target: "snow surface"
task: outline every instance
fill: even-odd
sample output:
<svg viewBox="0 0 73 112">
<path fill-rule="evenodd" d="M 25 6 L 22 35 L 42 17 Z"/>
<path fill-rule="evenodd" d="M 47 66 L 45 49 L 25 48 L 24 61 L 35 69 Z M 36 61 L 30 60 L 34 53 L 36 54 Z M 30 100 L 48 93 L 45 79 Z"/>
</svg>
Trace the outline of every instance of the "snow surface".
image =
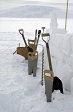
<svg viewBox="0 0 73 112">
<path fill-rule="evenodd" d="M 18 29 L 21 28 L 25 29 L 25 32 L 26 40 L 28 40 L 28 38 L 34 38 L 34 33 L 36 28 L 40 28 L 44 25 L 48 28 L 49 28 L 50 23 L 50 19 L 48 20 L 44 19 L 43 21 L 43 18 L 41 23 L 41 19 L 28 19 L 22 19 L 20 18 L 18 22 L 17 19 L 5 18 L 0 18 L 0 40 L 0 112 L 73 112 L 73 89 L 72 90 L 72 92 L 66 91 L 64 89 L 64 94 L 61 94 L 60 91 L 55 91 L 52 95 L 52 102 L 48 103 L 46 102 L 45 89 L 44 85 L 42 86 L 41 87 L 42 64 L 41 60 L 42 60 L 41 54 L 42 56 L 42 47 L 39 45 L 38 48 L 39 55 L 38 59 L 37 76 L 35 77 L 32 76 L 34 75 L 28 75 L 28 60 L 26 60 L 21 56 L 16 54 L 14 56 L 13 53 L 16 49 L 16 48 L 20 42 L 22 47 L 23 46 L 24 46 L 23 40 L 18 32 Z M 58 63 L 58 64 L 55 68 L 55 60 L 53 60 L 53 69 L 60 70 L 58 69 L 62 67 L 62 69 L 60 69 L 65 71 L 65 68 L 68 69 L 66 68 L 68 67 L 64 67 L 62 62 Z M 69 25 L 67 28 L 67 29 L 69 32 L 73 32 L 72 31 L 71 25 L 73 27 L 71 22 L 73 22 L 72 17 L 70 21 L 69 19 Z M 73 64 L 71 62 L 73 55 L 70 56 L 69 64 L 72 68 Z M 60 27 L 64 28 L 63 25 L 64 19 L 60 20 Z M 73 79 L 72 77 L 71 83 L 71 87 L 72 89 L 73 87 Z M 44 44 L 43 43 L 40 37 L 39 44 L 40 44 Z M 24 20 L 28 20 L 27 21 L 27 22 L 25 21 L 26 25 L 25 23 L 23 27 Z M 66 50 L 66 46 L 64 46 L 62 47 Z M 59 55 L 57 51 L 55 56 Z M 63 61 L 61 55 L 60 57 L 61 61 Z M 56 42 L 60 42 L 61 41 L 56 40 Z M 65 42 L 67 41 L 68 43 L 68 40 L 64 40 Z M 70 72 L 72 76 L 72 72 L 70 70 Z M 53 51 L 54 49 L 56 47 L 53 47 Z M 29 23 L 31 24 L 29 26 L 28 22 Z M 19 25 L 19 21 L 21 25 Z M 36 22 L 37 20 L 37 24 L 36 26 Z M 13 26 L 13 27 L 10 26 L 14 25 Z M 62 39 L 61 42 L 63 42 Z M 66 71 L 65 74 L 66 76 Z M 67 74 L 68 76 L 68 71 Z M 34 20 L 34 22 L 32 21 Z M 42 22 L 44 21 L 44 23 Z M 47 24 L 48 22 L 48 26 Z M 33 27 L 34 25 L 34 29 Z M 10 27 L 10 31 L 9 29 Z M 64 43 L 62 44 L 64 45 Z M 45 21 L 46 20 L 46 23 Z M 2 24 L 3 23 L 5 24 Z M 28 28 L 25 28 L 26 27 Z M 54 40 L 53 41 L 54 43 Z M 73 48 L 72 49 L 73 51 Z"/>
</svg>

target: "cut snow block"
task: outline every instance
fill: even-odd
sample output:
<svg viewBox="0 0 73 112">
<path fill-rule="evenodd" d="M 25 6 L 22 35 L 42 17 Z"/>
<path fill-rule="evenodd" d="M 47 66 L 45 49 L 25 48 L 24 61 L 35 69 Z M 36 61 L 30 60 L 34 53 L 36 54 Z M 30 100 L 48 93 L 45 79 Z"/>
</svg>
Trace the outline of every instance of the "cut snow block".
<svg viewBox="0 0 73 112">
<path fill-rule="evenodd" d="M 73 34 L 69 34 L 71 35 L 71 53 L 73 53 Z"/>
<path fill-rule="evenodd" d="M 73 77 L 71 80 L 71 93 L 73 96 Z"/>
<path fill-rule="evenodd" d="M 71 48 L 72 50 L 71 45 L 71 36 L 67 34 L 66 36 L 65 34 L 65 37 L 62 41 L 61 46 L 61 50 L 64 55 L 69 56 L 70 56 L 72 51 Z"/>
<path fill-rule="evenodd" d="M 60 34 L 61 36 L 67 34 L 67 30 L 59 28 L 55 28 L 57 29 L 52 30 L 52 33 Z"/>
<path fill-rule="evenodd" d="M 34 52 L 29 52 L 28 55 L 28 73 L 30 76 L 33 72 L 33 77 L 37 76 L 36 75 L 37 65 L 38 56 L 38 52 L 36 51 Z"/>
<path fill-rule="evenodd" d="M 68 65 L 64 65 L 61 69 L 62 73 L 61 71 L 62 77 L 61 78 L 62 80 L 64 89 L 68 91 L 71 91 L 71 83 L 70 85 L 71 81 L 71 80 L 73 76 L 73 72 L 69 66 Z"/>
<path fill-rule="evenodd" d="M 53 76 L 47 76 L 46 73 L 53 75 L 53 72 L 49 70 L 45 70 L 44 73 L 45 86 L 45 92 L 47 100 L 47 102 L 51 102 L 52 98 L 52 93 L 53 81 Z"/>
<path fill-rule="evenodd" d="M 57 21 L 57 17 L 55 11 L 52 11 L 50 14 L 51 19 L 50 28 L 51 29 L 56 29 L 58 25 Z"/>
<path fill-rule="evenodd" d="M 54 72 L 54 75 L 60 78 L 61 80 L 62 78 L 62 67 L 66 64 L 62 63 L 64 62 L 58 61 L 57 60 L 56 65 Z"/>
<path fill-rule="evenodd" d="M 71 68 L 72 70 L 73 68 L 73 53 L 72 53 L 69 58 L 69 65 Z"/>
</svg>

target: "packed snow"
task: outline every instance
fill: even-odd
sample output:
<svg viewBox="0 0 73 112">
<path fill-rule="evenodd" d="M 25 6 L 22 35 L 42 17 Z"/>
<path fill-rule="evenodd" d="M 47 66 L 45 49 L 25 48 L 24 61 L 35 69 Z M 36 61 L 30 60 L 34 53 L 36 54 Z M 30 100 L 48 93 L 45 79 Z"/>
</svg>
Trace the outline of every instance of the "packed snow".
<svg viewBox="0 0 73 112">
<path fill-rule="evenodd" d="M 73 27 L 72 24 L 73 20 L 72 15 L 68 20 L 67 28 L 67 32 L 65 32 L 64 27 L 64 18 L 59 18 L 57 22 L 58 22 L 58 28 L 55 30 L 51 32 L 50 48 L 51 52 L 52 63 L 54 72 L 55 76 L 56 75 L 63 81 L 64 87 L 64 94 L 61 94 L 59 90 L 52 93 L 52 100 L 51 102 L 47 102 L 46 100 L 45 89 L 45 83 L 43 86 L 41 85 L 42 71 L 42 46 L 40 45 L 38 45 L 38 61 L 37 68 L 36 77 L 33 77 L 33 73 L 32 75 L 28 75 L 28 60 L 25 60 L 25 58 L 17 54 L 15 54 L 13 55 L 14 50 L 15 51 L 19 44 L 20 42 L 20 46 L 25 46 L 22 38 L 18 31 L 21 28 L 23 28 L 25 32 L 25 34 L 26 40 L 35 38 L 35 29 L 41 29 L 42 25 L 46 27 L 45 32 L 50 32 L 50 24 L 51 20 L 50 19 L 50 14 L 49 17 L 49 18 L 42 19 L 44 18 L 29 18 L 3 18 L 4 17 L 3 15 L 0 19 L 0 66 L 0 112 L 73 112 L 73 42 L 73 30 L 72 32 Z M 45 46 L 40 36 L 39 44 L 40 44 L 44 45 L 45 53 L 46 60 L 47 58 Z M 16 6 L 16 8 L 18 11 L 22 11 L 18 9 L 21 7 L 18 6 L 18 8 Z M 7 13 L 5 11 L 7 10 L 4 10 L 5 14 L 4 12 L 5 17 L 6 17 Z M 46 63 L 46 66 L 48 66 L 48 63 Z M 11 10 L 12 15 L 14 14 Z M 46 17 L 48 14 L 48 13 L 45 15 Z M 21 14 L 22 12 L 18 13 Z M 22 8 L 23 10 L 23 5 Z M 34 7 L 33 5 L 32 8 Z M 45 8 L 46 10 L 46 5 Z M 8 8 L 7 11 L 9 10 Z M 51 8 L 50 11 L 52 10 Z M 15 6 L 14 9 L 15 10 Z M 1 15 L 1 11 L 0 13 Z"/>
</svg>

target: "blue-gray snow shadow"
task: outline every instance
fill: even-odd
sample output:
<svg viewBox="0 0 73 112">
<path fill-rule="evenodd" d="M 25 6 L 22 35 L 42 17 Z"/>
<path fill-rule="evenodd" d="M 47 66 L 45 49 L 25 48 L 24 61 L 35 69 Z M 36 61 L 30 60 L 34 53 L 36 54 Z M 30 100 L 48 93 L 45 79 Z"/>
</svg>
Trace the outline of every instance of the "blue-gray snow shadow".
<svg viewBox="0 0 73 112">
<path fill-rule="evenodd" d="M 51 11 L 55 11 L 57 13 L 57 17 L 60 18 L 65 18 L 65 10 L 61 10 L 61 9 L 49 6 L 45 6 L 35 5 L 23 5 L 25 6 L 20 6 L 13 8 L 1 11 L 0 13 L 0 17 L 5 17 L 18 18 L 49 18 L 50 17 L 50 13 Z M 73 12 L 70 12 L 69 14 L 69 18 L 72 18 L 73 16 Z"/>
</svg>

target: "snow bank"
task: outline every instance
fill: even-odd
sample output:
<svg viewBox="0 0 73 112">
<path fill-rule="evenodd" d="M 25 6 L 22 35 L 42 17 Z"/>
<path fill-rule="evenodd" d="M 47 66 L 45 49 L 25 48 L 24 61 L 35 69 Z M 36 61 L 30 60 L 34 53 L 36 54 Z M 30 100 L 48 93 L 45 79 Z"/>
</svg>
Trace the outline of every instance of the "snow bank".
<svg viewBox="0 0 73 112">
<path fill-rule="evenodd" d="M 60 32 L 55 32 L 55 31 L 51 33 L 51 38 L 50 42 L 51 46 L 50 45 L 51 55 L 54 61 L 55 60 L 56 61 L 55 66 L 57 67 L 53 68 L 54 70 L 54 74 L 60 78 L 63 82 L 64 88 L 65 89 L 69 91 L 71 91 L 71 80 L 73 76 L 73 61 L 72 46 L 73 48 L 72 42 L 73 36 L 70 34 L 66 34 L 68 33 L 61 34 L 61 32 L 59 33 Z"/>
<path fill-rule="evenodd" d="M 51 18 L 50 29 L 47 29 L 46 32 L 50 32 L 50 37 L 51 35 L 49 43 L 50 47 L 51 56 L 52 60 L 52 64 L 54 64 L 53 68 L 54 74 L 55 75 L 57 76 L 62 80 L 63 84 L 65 90 L 70 91 L 71 91 L 71 80 L 73 77 L 73 36 L 72 34 L 68 34 L 66 30 L 65 29 L 61 29 L 56 26 L 58 26 L 57 21 L 57 19 L 54 11 L 52 14 L 51 12 Z M 47 55 L 45 51 L 46 58 L 47 60 Z M 48 65 L 47 61 L 46 64 Z"/>
<path fill-rule="evenodd" d="M 71 86 L 71 93 L 73 96 L 73 77 L 71 80 L 71 84 L 70 82 Z"/>
</svg>

